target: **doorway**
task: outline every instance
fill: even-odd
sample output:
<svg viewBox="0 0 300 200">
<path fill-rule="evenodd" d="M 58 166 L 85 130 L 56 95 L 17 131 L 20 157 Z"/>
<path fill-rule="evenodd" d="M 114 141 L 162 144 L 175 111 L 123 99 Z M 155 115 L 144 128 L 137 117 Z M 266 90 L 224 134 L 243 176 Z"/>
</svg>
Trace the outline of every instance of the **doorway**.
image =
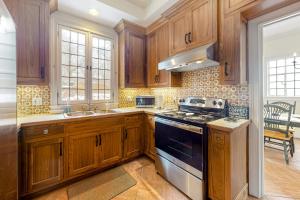
<svg viewBox="0 0 300 200">
<path fill-rule="evenodd" d="M 264 105 L 282 101 L 293 104 L 296 100 L 296 109 L 295 114 L 300 113 L 300 90 L 298 90 L 298 69 L 296 69 L 295 62 L 299 60 L 299 69 L 300 67 L 300 3 L 298 3 L 273 12 L 250 21 L 248 26 L 249 50 L 249 74 L 250 118 L 252 122 L 249 133 L 249 194 L 258 197 L 266 196 L 272 198 L 283 198 L 300 199 L 300 193 L 298 192 L 300 185 L 300 138 L 300 132 L 298 128 L 294 133 L 295 143 L 295 150 L 292 158 L 289 151 L 288 164 L 283 152 L 278 150 L 284 148 L 281 146 L 277 146 L 273 143 L 266 147 L 264 139 Z M 299 39 L 294 38 L 299 36 Z M 278 148 L 273 149 L 269 147 Z"/>
</svg>

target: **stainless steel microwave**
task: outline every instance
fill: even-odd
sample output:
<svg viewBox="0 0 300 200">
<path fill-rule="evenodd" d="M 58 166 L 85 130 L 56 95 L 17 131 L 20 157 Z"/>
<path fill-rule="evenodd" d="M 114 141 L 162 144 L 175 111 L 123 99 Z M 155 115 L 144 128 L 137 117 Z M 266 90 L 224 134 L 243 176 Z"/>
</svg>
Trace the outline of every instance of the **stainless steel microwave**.
<svg viewBox="0 0 300 200">
<path fill-rule="evenodd" d="M 146 96 L 137 96 L 136 99 L 136 107 L 141 108 L 154 108 L 155 106 L 155 96 L 152 96 L 148 95 Z"/>
</svg>

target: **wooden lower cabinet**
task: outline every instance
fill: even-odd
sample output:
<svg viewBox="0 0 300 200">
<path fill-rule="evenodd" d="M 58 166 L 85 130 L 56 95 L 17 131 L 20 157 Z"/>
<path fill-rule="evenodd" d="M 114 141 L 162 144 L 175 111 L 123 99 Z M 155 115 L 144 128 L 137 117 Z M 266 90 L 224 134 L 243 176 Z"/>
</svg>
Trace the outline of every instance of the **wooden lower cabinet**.
<svg viewBox="0 0 300 200">
<path fill-rule="evenodd" d="M 83 133 L 76 135 L 69 136 L 68 158 L 69 162 L 68 161 L 68 166 L 69 176 L 72 176 L 89 171 L 96 168 L 97 167 L 98 145 L 98 132 L 92 132 L 90 133 L 86 132 L 88 133 Z"/>
<path fill-rule="evenodd" d="M 122 135 L 123 131 L 122 127 L 115 127 L 117 128 L 112 128 L 107 130 L 101 131 L 100 137 L 99 142 L 100 140 L 100 149 L 101 149 L 99 157 L 99 162 L 100 166 L 104 166 L 116 163 L 122 159 L 122 152 L 123 154 L 122 147 L 123 147 L 122 142 Z"/>
<path fill-rule="evenodd" d="M 222 130 L 222 128 L 210 128 L 209 133 L 208 166 L 209 164 L 208 170 L 209 198 L 212 200 L 246 200 L 248 196 L 247 164 L 247 160 L 248 156 L 247 151 L 247 132 L 248 123 L 245 123 L 241 126 L 233 130 Z"/>
<path fill-rule="evenodd" d="M 146 115 L 145 118 L 145 129 L 144 134 L 145 132 L 144 138 L 145 136 L 145 146 L 144 153 L 149 157 L 154 160 L 155 158 L 156 153 L 155 144 L 155 125 L 154 116 L 152 115 Z"/>
<path fill-rule="evenodd" d="M 59 182 L 63 179 L 63 146 L 64 142 L 63 138 L 55 138 L 53 139 L 48 139 L 34 142 L 30 142 L 26 144 L 28 152 L 27 156 L 28 183 L 27 181 L 29 191 L 38 189 L 52 185 Z"/>
<path fill-rule="evenodd" d="M 142 143 L 141 130 L 141 126 L 138 122 L 138 124 L 126 127 L 125 126 L 124 139 L 124 158 L 130 158 L 135 157 L 141 154 L 142 150 Z"/>
</svg>

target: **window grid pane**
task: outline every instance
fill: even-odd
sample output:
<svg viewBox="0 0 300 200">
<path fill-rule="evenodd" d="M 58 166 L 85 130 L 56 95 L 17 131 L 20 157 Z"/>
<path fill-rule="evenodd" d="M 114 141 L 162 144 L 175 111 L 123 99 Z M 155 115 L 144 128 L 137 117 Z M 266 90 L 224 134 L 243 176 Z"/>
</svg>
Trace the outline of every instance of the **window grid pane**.
<svg viewBox="0 0 300 200">
<path fill-rule="evenodd" d="M 300 96 L 300 57 L 284 57 L 282 58 L 276 59 L 272 59 L 267 62 L 268 82 L 268 95 L 271 96 L 286 96 L 293 97 Z"/>
<path fill-rule="evenodd" d="M 85 61 L 86 57 L 85 48 L 86 38 L 85 34 L 66 28 L 61 28 L 61 75 L 60 73 L 61 79 L 61 101 L 82 101 L 86 100 L 86 75 Z"/>
<path fill-rule="evenodd" d="M 96 101 L 111 100 L 111 92 L 112 94 L 111 87 L 111 74 L 112 58 L 111 60 L 112 50 L 112 43 L 111 41 L 101 37 L 93 36 L 92 39 L 92 100 Z"/>
</svg>

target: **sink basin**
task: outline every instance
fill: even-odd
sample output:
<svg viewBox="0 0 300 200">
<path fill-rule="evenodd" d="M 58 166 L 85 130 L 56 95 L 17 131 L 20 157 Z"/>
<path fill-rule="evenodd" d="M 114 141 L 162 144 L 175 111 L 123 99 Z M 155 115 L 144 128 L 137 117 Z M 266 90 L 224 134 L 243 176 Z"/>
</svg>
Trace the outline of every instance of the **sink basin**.
<svg viewBox="0 0 300 200">
<path fill-rule="evenodd" d="M 112 110 L 103 111 L 105 110 L 101 111 L 97 111 L 96 114 L 109 114 L 116 113 L 116 111 Z"/>
<path fill-rule="evenodd" d="M 90 116 L 95 115 L 95 112 L 91 111 L 75 111 L 77 112 L 64 113 L 64 116 L 67 117 L 77 117 L 86 116 Z"/>
<path fill-rule="evenodd" d="M 64 117 L 66 118 L 79 117 L 89 116 L 98 115 L 109 114 L 116 113 L 116 111 L 110 110 L 106 111 L 95 111 L 97 112 L 91 111 L 77 111 L 68 113 L 64 113 Z"/>
</svg>

